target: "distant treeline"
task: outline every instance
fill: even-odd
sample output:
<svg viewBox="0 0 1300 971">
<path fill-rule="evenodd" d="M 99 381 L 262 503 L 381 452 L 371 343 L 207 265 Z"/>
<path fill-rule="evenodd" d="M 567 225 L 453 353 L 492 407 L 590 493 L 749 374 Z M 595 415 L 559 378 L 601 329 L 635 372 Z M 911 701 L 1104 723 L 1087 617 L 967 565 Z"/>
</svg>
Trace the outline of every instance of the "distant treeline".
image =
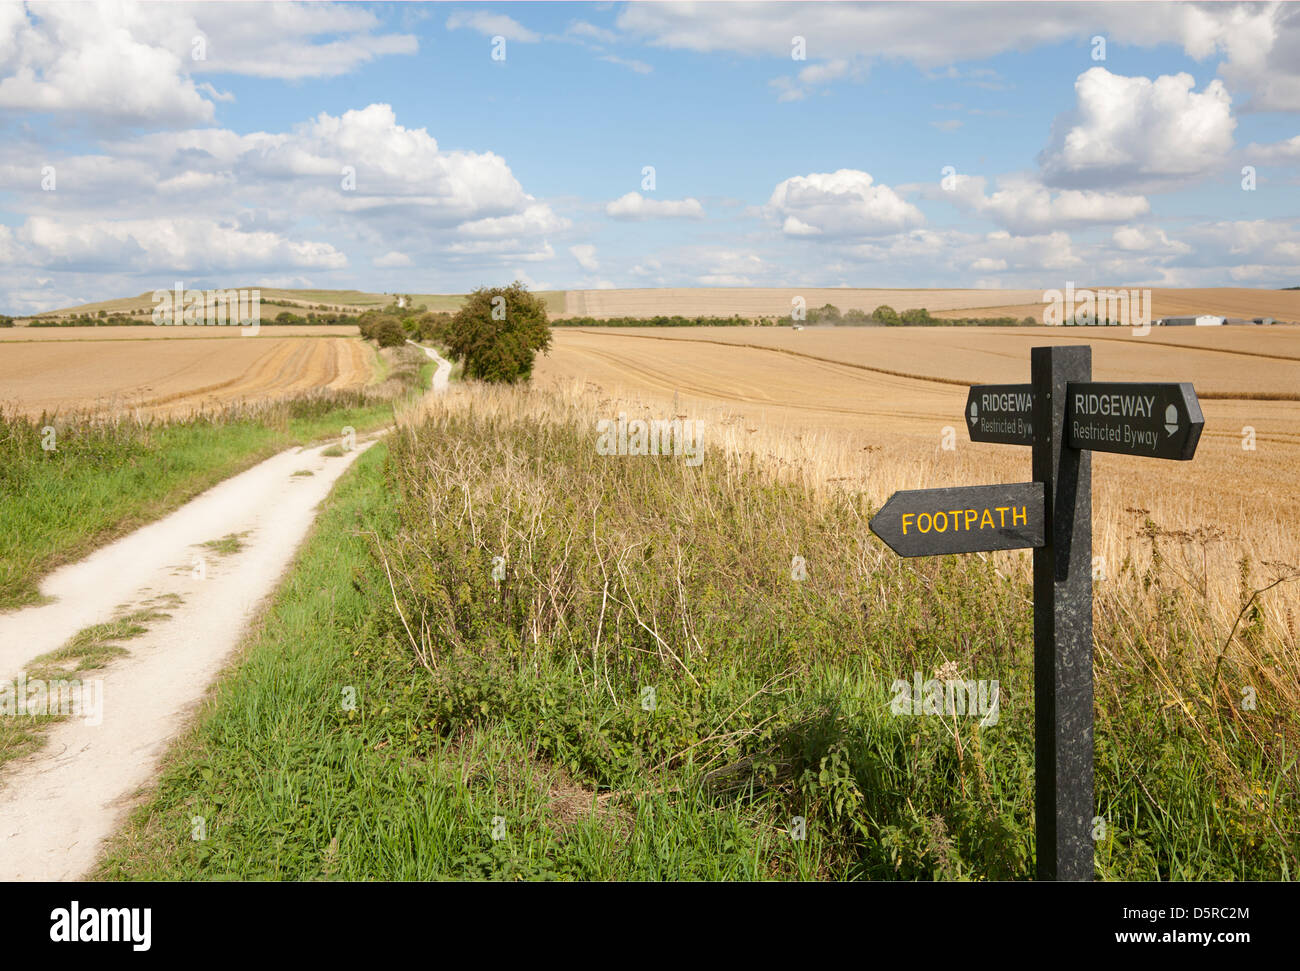
<svg viewBox="0 0 1300 971">
<path fill-rule="evenodd" d="M 151 317 L 110 314 L 102 310 L 98 314 L 83 314 L 67 317 L 36 317 L 31 319 L 30 327 L 82 327 L 151 325 Z M 310 312 L 301 316 L 285 310 L 272 318 L 262 318 L 259 323 L 264 326 L 293 325 L 357 325 L 361 315 L 338 312 Z M 12 326 L 12 318 L 2 318 L 10 323 L 0 323 L 0 326 Z M 201 323 L 191 326 L 205 326 Z"/>
<path fill-rule="evenodd" d="M 0 328 L 14 327 L 14 318 L 7 315 L 0 315 Z"/>
<path fill-rule="evenodd" d="M 350 314 L 343 312 L 309 312 L 305 315 L 300 315 L 285 311 L 278 314 L 272 319 L 265 319 L 260 322 L 265 325 L 357 325 L 363 314 Z"/>
<path fill-rule="evenodd" d="M 137 326 L 141 324 L 140 320 L 118 314 L 109 315 L 102 311 L 99 316 L 86 314 L 65 318 L 41 317 L 32 318 L 28 325 L 32 327 L 79 327 L 102 326 Z"/>
<path fill-rule="evenodd" d="M 802 320 L 787 314 L 783 317 L 701 316 L 661 315 L 646 317 L 599 318 L 586 316 L 551 320 L 553 327 L 710 327 L 745 326 L 1034 326 L 1042 322 L 1032 317 L 959 318 L 949 319 L 934 318 L 925 307 L 898 311 L 887 305 L 880 306 L 870 313 L 856 308 L 843 311 L 831 304 L 806 310 Z M 395 303 L 383 308 L 354 313 L 340 311 L 312 310 L 302 315 L 286 310 L 260 320 L 263 326 L 326 325 L 356 325 L 362 327 L 364 337 L 383 320 L 391 320 L 411 336 L 418 334 L 424 339 L 433 339 L 437 324 L 450 319 L 450 313 L 428 311 L 425 305 L 400 307 Z M 126 326 L 147 323 L 147 319 L 99 311 L 97 315 L 84 314 L 66 318 L 38 317 L 31 320 L 32 327 Z M 0 315 L 0 327 L 13 326 L 12 318 Z M 389 327 L 390 339 L 395 339 L 395 333 Z"/>
<path fill-rule="evenodd" d="M 1019 319 L 1011 317 L 983 318 L 957 318 L 945 319 L 933 317 L 927 308 L 915 308 L 899 311 L 887 305 L 880 305 L 871 313 L 855 308 L 842 312 L 830 303 L 821 307 L 807 310 L 804 321 L 795 320 L 789 314 L 778 321 L 781 326 L 790 326 L 801 323 L 824 326 L 995 326 L 1032 326 L 1040 322 L 1031 317 Z"/>
<path fill-rule="evenodd" d="M 802 320 L 792 316 L 751 318 L 706 316 L 686 317 L 677 315 L 669 316 L 614 318 L 575 317 L 551 321 L 554 327 L 638 327 L 801 326 L 1033 326 L 1041 322 L 1032 317 L 1017 318 L 1011 317 L 942 319 L 933 317 L 926 308 L 915 308 L 899 312 L 884 304 L 870 313 L 856 308 L 842 311 L 830 304 L 806 310 Z"/>
<path fill-rule="evenodd" d="M 577 317 L 552 320 L 551 325 L 557 327 L 673 327 L 734 326 L 776 326 L 779 322 L 774 318 L 743 318 L 738 316 L 726 317 L 705 316 L 687 317 L 676 315 L 668 316 L 659 316 L 639 318 L 609 318 Z"/>
</svg>

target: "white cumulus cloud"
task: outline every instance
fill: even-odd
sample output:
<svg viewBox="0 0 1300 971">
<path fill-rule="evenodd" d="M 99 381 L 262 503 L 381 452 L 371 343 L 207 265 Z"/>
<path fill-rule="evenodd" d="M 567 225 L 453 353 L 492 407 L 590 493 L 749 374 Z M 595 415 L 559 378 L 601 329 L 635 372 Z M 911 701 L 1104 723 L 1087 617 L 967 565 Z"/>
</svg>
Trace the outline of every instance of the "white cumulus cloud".
<svg viewBox="0 0 1300 971">
<path fill-rule="evenodd" d="M 1065 187 L 1117 186 L 1177 182 L 1196 177 L 1222 165 L 1225 154 L 1232 150 L 1236 121 L 1231 112 L 1231 99 L 1224 83 L 1216 78 L 1197 93 L 1191 74 L 1162 75 L 1156 78 L 1120 76 L 1095 66 L 1076 78 L 1076 109 L 1056 119 L 1049 145 L 1040 153 L 1039 161 L 1046 184 Z"/>
<path fill-rule="evenodd" d="M 986 191 L 986 179 L 958 174 L 953 181 L 951 190 L 936 191 L 930 186 L 926 191 L 934 198 L 947 200 L 962 209 L 982 216 L 1015 233 L 1030 234 L 1066 228 L 1126 222 L 1150 212 L 1150 204 L 1144 196 L 1076 189 L 1054 191 L 1031 179 L 1020 176 L 1004 176 L 997 180 L 997 188 L 990 193 Z"/>
<path fill-rule="evenodd" d="M 445 26 L 450 30 L 467 28 L 489 37 L 501 36 L 507 39 L 527 43 L 532 43 L 540 40 L 539 35 L 508 16 L 484 11 L 457 11 L 450 15 Z"/>
<path fill-rule="evenodd" d="M 839 237 L 888 235 L 921 225 L 925 220 L 919 209 L 907 202 L 888 186 L 876 183 L 870 174 L 860 170 L 842 169 L 832 173 L 816 173 L 788 178 L 776 186 L 765 208 L 769 214 L 781 219 L 784 233 L 795 236 L 817 235 Z"/>
<path fill-rule="evenodd" d="M 596 247 L 591 244 L 580 244 L 569 247 L 569 250 L 581 267 L 590 272 L 598 271 L 599 266 L 596 256 Z"/>
<path fill-rule="evenodd" d="M 170 126 L 213 121 L 215 102 L 232 102 L 233 96 L 193 79 L 204 72 L 294 79 L 337 76 L 381 55 L 416 53 L 419 44 L 413 35 L 376 32 L 380 22 L 375 14 L 358 6 L 308 3 L 241 3 L 236 18 L 220 5 L 192 3 L 146 4 L 127 0 L 111 3 L 43 4 L 0 3 L 0 108 L 71 115 L 96 127 L 156 125 Z"/>
<path fill-rule="evenodd" d="M 640 220 L 656 218 L 684 218 L 697 219 L 703 217 L 704 211 L 700 202 L 692 197 L 679 200 L 659 200 L 642 196 L 639 192 L 632 191 L 604 206 L 606 214 L 613 218 L 623 220 Z"/>
</svg>

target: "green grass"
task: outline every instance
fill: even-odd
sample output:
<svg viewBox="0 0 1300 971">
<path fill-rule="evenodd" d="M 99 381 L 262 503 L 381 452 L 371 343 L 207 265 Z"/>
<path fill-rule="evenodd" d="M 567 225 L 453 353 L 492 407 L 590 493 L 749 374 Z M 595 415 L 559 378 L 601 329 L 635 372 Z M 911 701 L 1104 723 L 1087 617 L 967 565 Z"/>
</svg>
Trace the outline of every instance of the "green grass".
<svg viewBox="0 0 1300 971">
<path fill-rule="evenodd" d="M 673 460 L 597 456 L 590 428 L 473 407 L 438 412 L 417 430 L 400 430 L 362 456 L 340 482 L 239 667 L 223 681 L 204 717 L 173 753 L 155 794 L 132 817 L 98 874 L 106 878 L 157 879 L 1025 879 L 1033 873 L 1032 631 L 1024 584 L 975 557 L 898 561 L 869 535 L 867 503 L 855 493 L 822 498 L 712 451 L 698 470 Z M 1107 828 L 1097 844 L 1097 875 L 1113 879 L 1290 879 L 1296 871 L 1295 715 L 1261 688 L 1258 713 L 1267 744 L 1232 710 L 1186 713 L 1145 676 L 1136 652 L 1156 652 L 1192 698 L 1207 678 L 1174 615 L 1130 643 L 1132 618 L 1098 623 L 1096 801 Z M 1003 708 L 995 726 L 971 718 L 892 715 L 890 682 L 948 664 L 964 678 L 1000 681 Z M 207 820 L 207 840 L 190 839 L 193 815 Z M 806 578 L 792 578 L 793 553 L 807 558 Z"/>
<path fill-rule="evenodd" d="M 38 580 L 52 569 L 161 516 L 219 482 L 288 447 L 336 434 L 347 424 L 361 432 L 392 422 L 391 403 L 338 410 L 276 426 L 255 420 L 173 422 L 151 426 L 74 426 L 58 437 L 58 451 L 46 452 L 40 449 L 42 422 L 12 417 L 0 418 L 0 549 L 0 610 L 38 601 Z"/>
<path fill-rule="evenodd" d="M 93 625 L 80 631 L 64 646 L 33 660 L 27 669 L 29 677 L 44 678 L 101 668 L 114 658 L 127 653 L 126 649 L 119 646 L 119 642 L 131 639 L 147 632 L 147 623 L 171 617 L 164 611 L 153 607 L 132 612 L 111 621 Z"/>
<path fill-rule="evenodd" d="M 0 413 L 0 611 L 39 601 L 38 581 L 53 569 L 162 516 L 217 483 L 286 448 L 336 437 L 349 425 L 360 433 L 386 426 L 393 421 L 394 401 L 429 387 L 424 354 L 411 351 L 392 366 L 384 387 L 358 392 L 319 393 L 292 400 L 178 420 L 138 423 L 130 420 L 101 421 L 86 417 L 27 417 Z M 53 451 L 41 447 L 50 440 L 47 428 L 54 428 Z"/>
<path fill-rule="evenodd" d="M 378 384 L 387 379 L 390 373 L 391 367 L 388 361 L 377 346 L 373 346 L 372 351 L 373 355 L 372 366 L 374 370 L 374 376 L 371 382 L 373 384 Z"/>
<path fill-rule="evenodd" d="M 247 535 L 247 531 L 242 533 L 231 533 L 219 539 L 207 541 L 199 545 L 221 556 L 231 555 L 243 549 L 245 545 L 242 539 Z"/>
<path fill-rule="evenodd" d="M 81 672 L 97 670 L 104 667 L 114 659 L 129 652 L 119 644 L 147 632 L 149 623 L 170 617 L 161 607 L 176 606 L 180 599 L 174 595 L 168 595 L 156 604 L 121 616 L 113 620 L 83 629 L 60 648 L 34 659 L 25 670 L 28 685 L 38 679 L 47 682 L 76 679 Z M 0 718 L 0 766 L 36 750 L 43 745 L 50 726 L 67 718 L 65 714 L 47 712 L 39 715 L 15 714 Z"/>
<path fill-rule="evenodd" d="M 413 667 L 410 656 L 372 626 L 375 608 L 386 592 L 366 534 L 392 532 L 395 512 L 386 500 L 384 443 L 364 454 L 340 482 L 239 666 L 223 679 L 202 719 L 173 749 L 156 791 L 116 837 L 96 875 L 104 879 L 373 879 L 615 877 L 749 879 L 764 876 L 760 863 L 780 834 L 755 832 L 739 810 L 714 811 L 700 801 L 663 796 L 596 806 L 596 793 L 540 754 L 527 729 L 506 723 L 475 727 L 445 737 L 427 721 L 423 669 Z M 191 839 L 196 815 L 205 820 L 206 840 Z M 355 709 L 345 707 L 348 689 L 355 691 Z"/>
</svg>

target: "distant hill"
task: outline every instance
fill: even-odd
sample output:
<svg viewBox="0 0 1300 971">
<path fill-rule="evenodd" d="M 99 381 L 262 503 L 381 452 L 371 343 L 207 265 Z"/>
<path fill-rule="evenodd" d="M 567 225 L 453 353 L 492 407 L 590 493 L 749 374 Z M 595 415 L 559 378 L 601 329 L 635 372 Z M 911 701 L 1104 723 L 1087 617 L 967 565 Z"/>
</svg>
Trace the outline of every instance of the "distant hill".
<svg viewBox="0 0 1300 971">
<path fill-rule="evenodd" d="M 263 317 L 271 317 L 284 310 L 298 313 L 314 309 L 335 312 L 360 312 L 390 305 L 397 295 L 353 290 L 295 289 L 243 286 L 233 286 L 228 289 L 260 290 Z M 153 312 L 153 290 L 134 296 L 89 303 L 47 311 L 30 316 L 49 317 L 68 317 L 84 315 L 96 315 L 100 312 L 147 317 Z M 413 306 L 423 305 L 434 311 L 454 311 L 462 305 L 466 296 L 462 294 L 430 294 L 408 293 Z M 542 291 L 552 314 L 563 312 L 564 291 Z"/>
</svg>

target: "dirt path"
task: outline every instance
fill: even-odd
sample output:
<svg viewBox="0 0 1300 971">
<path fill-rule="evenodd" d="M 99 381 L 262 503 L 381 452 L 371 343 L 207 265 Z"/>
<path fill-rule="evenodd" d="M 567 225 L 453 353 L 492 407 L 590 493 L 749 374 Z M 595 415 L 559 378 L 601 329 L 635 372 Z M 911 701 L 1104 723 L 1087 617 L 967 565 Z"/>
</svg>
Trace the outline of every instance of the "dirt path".
<svg viewBox="0 0 1300 971">
<path fill-rule="evenodd" d="M 331 458 L 330 445 L 288 450 L 214 487 L 171 514 L 48 576 L 40 589 L 52 602 L 0 616 L 0 682 L 12 686 L 34 659 L 60 648 L 84 629 L 145 609 L 163 610 L 171 616 L 147 622 L 147 633 L 120 643 L 129 653 L 78 677 L 86 685 L 97 685 L 101 702 L 90 716 L 74 715 L 50 727 L 44 747 L 0 769 L 0 880 L 74 880 L 86 874 L 139 791 L 154 777 L 160 759 L 226 663 L 266 598 L 274 591 L 335 482 L 372 440 Z M 433 395 L 447 391 L 451 365 L 430 348 L 421 348 L 439 364 L 432 383 Z M 225 553 L 205 545 L 236 534 L 240 548 Z"/>
<path fill-rule="evenodd" d="M 434 394 L 443 394 L 448 390 L 450 373 L 452 367 L 452 363 L 442 358 L 431 348 L 418 344 L 414 341 L 408 340 L 408 343 L 421 348 L 427 356 L 437 362 L 438 366 L 432 380 L 432 390 Z"/>
<path fill-rule="evenodd" d="M 217 486 L 162 519 L 49 576 L 40 589 L 55 602 L 0 616 L 0 676 L 11 684 L 34 658 L 63 646 L 77 631 L 152 604 L 170 613 L 170 619 L 151 621 L 145 634 L 121 643 L 129 652 L 102 669 L 83 673 L 87 684 L 102 678 L 102 720 L 73 716 L 51 727 L 45 747 L 0 769 L 0 880 L 63 880 L 80 878 L 93 865 L 103 840 L 113 832 L 138 789 L 152 779 L 161 756 L 229 658 L 263 601 L 274 589 L 312 523 L 317 507 L 352 461 L 373 442 L 333 458 L 323 455 L 328 446 L 288 450 Z M 225 556 L 201 544 L 239 533 L 242 548 Z M 175 597 L 181 598 L 175 607 L 159 605 Z"/>
</svg>

